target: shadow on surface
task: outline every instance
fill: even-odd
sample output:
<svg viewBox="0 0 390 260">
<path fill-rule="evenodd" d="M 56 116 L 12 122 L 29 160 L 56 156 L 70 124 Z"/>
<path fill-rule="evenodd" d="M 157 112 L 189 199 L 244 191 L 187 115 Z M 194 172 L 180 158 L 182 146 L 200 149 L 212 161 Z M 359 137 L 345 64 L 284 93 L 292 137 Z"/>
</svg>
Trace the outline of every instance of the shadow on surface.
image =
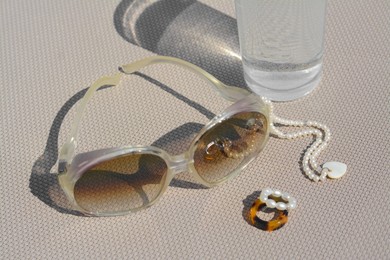
<svg viewBox="0 0 390 260">
<path fill-rule="evenodd" d="M 117 7 L 114 13 L 114 25 L 119 35 L 130 43 L 160 55 L 177 57 L 192 63 L 204 69 L 226 84 L 241 87 L 247 86 L 244 79 L 239 45 L 237 23 L 235 19 L 213 8 L 195 0 L 165 0 L 155 1 L 133 0 L 123 0 Z"/>
<path fill-rule="evenodd" d="M 250 209 L 257 198 L 260 196 L 261 190 L 260 191 L 256 191 L 249 195 L 242 201 L 244 206 L 243 208 L 242 215 L 242 216 L 247 223 L 251 225 L 253 224 L 250 221 L 249 215 Z"/>
<path fill-rule="evenodd" d="M 37 159 L 33 165 L 29 182 L 29 186 L 31 193 L 47 205 L 62 213 L 82 216 L 80 212 L 70 209 L 72 208 L 61 188 L 58 183 L 56 174 L 50 171 L 56 163 L 58 158 L 58 139 L 61 126 L 64 119 L 69 111 L 84 95 L 89 88 L 85 88 L 74 95 L 64 104 L 58 112 L 51 126 L 45 148 L 43 154 Z M 170 153 L 183 149 L 187 149 L 189 143 L 184 141 L 191 140 L 203 126 L 202 124 L 190 122 L 178 127 L 156 140 L 152 145 L 168 151 Z M 214 114 L 199 104 L 185 97 L 167 86 L 144 74 L 140 73 L 133 73 L 141 77 L 150 82 L 194 108 L 204 115 L 209 119 L 214 118 Z M 172 181 L 170 186 L 182 188 L 200 189 L 205 187 L 192 181 L 188 174 L 178 174 Z M 108 87 L 104 85 L 99 91 Z"/>
</svg>

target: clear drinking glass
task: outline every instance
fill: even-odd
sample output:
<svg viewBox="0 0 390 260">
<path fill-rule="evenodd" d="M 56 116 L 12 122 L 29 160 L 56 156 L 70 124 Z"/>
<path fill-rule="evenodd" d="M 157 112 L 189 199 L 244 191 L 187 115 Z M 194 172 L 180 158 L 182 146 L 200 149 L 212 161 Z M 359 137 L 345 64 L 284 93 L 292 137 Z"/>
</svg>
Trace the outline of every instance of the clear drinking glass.
<svg viewBox="0 0 390 260">
<path fill-rule="evenodd" d="M 249 87 L 256 93 L 277 101 L 286 101 L 301 97 L 311 92 L 319 84 L 322 73 L 322 65 L 324 30 L 325 20 L 326 0 L 235 0 L 241 53 L 245 79 Z"/>
</svg>

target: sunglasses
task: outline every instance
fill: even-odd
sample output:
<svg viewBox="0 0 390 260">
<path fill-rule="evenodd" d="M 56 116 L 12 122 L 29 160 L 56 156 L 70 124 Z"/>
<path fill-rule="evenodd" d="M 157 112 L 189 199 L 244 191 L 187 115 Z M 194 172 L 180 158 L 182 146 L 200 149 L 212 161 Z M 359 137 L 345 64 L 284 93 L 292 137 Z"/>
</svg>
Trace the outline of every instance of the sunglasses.
<svg viewBox="0 0 390 260">
<path fill-rule="evenodd" d="M 173 57 L 154 56 L 120 67 L 120 73 L 99 79 L 89 88 L 77 109 L 70 136 L 59 152 L 59 171 L 58 178 L 60 185 L 71 203 L 75 209 L 87 215 L 96 216 L 115 216 L 137 211 L 153 205 L 163 194 L 176 174 L 184 172 L 188 172 L 201 184 L 207 187 L 212 187 L 223 183 L 238 175 L 260 152 L 267 142 L 270 130 L 270 110 L 268 105 L 258 96 L 240 88 L 225 85 L 210 74 L 195 65 Z M 205 79 L 221 96 L 234 103 L 206 124 L 196 136 L 185 153 L 173 156 L 159 148 L 151 146 L 126 146 L 92 151 L 75 155 L 78 129 L 87 103 L 98 89 L 107 85 L 116 86 L 124 75 L 133 73 L 147 66 L 158 63 L 168 63 L 180 66 L 191 71 Z"/>
</svg>

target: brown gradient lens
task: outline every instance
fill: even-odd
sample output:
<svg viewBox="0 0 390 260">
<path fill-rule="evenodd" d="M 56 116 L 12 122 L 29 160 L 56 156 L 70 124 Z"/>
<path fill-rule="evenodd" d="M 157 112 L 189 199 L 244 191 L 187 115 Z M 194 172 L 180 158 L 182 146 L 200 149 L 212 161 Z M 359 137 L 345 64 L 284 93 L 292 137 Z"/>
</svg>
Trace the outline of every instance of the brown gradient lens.
<svg viewBox="0 0 390 260">
<path fill-rule="evenodd" d="M 76 182 L 74 189 L 74 196 L 79 206 L 88 211 L 92 212 L 105 213 L 127 211 L 145 206 L 156 199 L 163 187 L 167 171 L 167 166 L 164 160 L 158 156 L 149 154 L 129 154 L 106 161 L 98 164 L 84 173 L 80 179 Z"/>
<path fill-rule="evenodd" d="M 267 120 L 264 115 L 258 112 L 243 112 L 236 114 L 216 125 L 202 135 L 197 144 L 194 156 L 194 166 L 200 176 L 206 181 L 212 183 L 220 181 L 229 175 L 242 164 L 246 162 L 248 157 L 259 150 L 264 141 L 267 130 Z"/>
</svg>

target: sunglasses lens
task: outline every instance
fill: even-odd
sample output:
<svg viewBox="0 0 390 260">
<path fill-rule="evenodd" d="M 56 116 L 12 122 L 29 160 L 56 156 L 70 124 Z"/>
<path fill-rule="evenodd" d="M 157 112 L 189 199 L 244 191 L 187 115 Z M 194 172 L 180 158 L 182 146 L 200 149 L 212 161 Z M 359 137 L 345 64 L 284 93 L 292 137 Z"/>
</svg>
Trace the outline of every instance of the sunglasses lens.
<svg viewBox="0 0 390 260">
<path fill-rule="evenodd" d="M 79 206 L 88 211 L 95 213 L 110 213 L 127 211 L 146 206 L 156 199 L 162 190 L 167 172 L 167 166 L 164 160 L 158 156 L 149 154 L 129 154 L 99 163 L 84 173 L 80 179 L 76 182 L 74 189 L 74 196 Z"/>
<path fill-rule="evenodd" d="M 236 170 L 243 166 L 263 147 L 263 143 L 265 139 L 267 130 L 267 120 L 264 115 L 258 112 L 243 112 L 236 114 L 216 125 L 203 134 L 199 140 L 194 155 L 194 166 L 198 173 L 206 182 L 213 183 L 219 182 L 225 179 Z"/>
</svg>

